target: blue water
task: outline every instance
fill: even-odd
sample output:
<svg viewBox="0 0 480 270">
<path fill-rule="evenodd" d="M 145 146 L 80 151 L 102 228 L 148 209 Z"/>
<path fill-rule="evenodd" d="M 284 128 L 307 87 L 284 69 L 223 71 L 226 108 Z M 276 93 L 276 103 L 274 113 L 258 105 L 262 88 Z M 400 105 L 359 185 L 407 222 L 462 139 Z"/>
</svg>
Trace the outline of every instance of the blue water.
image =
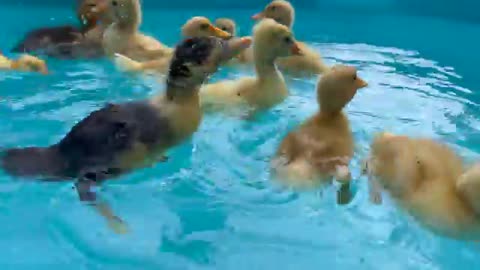
<svg viewBox="0 0 480 270">
<path fill-rule="evenodd" d="M 478 159 L 480 150 L 479 80 L 478 75 L 480 25 L 438 17 L 325 10 L 299 10 L 294 32 L 298 38 L 311 44 L 323 54 L 327 63 L 343 63 L 356 65 L 370 86 L 359 93 L 347 108 L 357 144 L 356 156 L 352 163 L 356 193 L 354 201 L 346 207 L 336 206 L 333 191 L 296 193 L 279 189 L 269 180 L 268 161 L 284 135 L 317 109 L 314 99 L 316 79 L 288 80 L 291 95 L 284 103 L 263 114 L 254 123 L 217 115 L 208 115 L 193 139 L 171 150 L 169 162 L 137 171 L 117 181 L 107 182 L 101 194 L 133 230 L 128 236 L 118 236 L 109 231 L 101 218 L 79 202 L 71 183 L 49 183 L 21 182 L 0 173 L 0 269 L 286 269 L 386 269 L 393 270 L 474 269 L 480 267 L 478 246 L 439 237 L 420 227 L 388 200 L 381 206 L 373 206 L 367 202 L 366 179 L 359 177 L 359 161 L 368 151 L 368 146 L 374 132 L 386 129 L 394 132 L 439 138 L 455 147 L 467 160 Z M 106 102 L 140 99 L 163 89 L 153 78 L 132 77 L 118 72 L 108 60 L 72 61 L 47 59 L 53 74 L 49 76 L 17 73 L 0 73 L 0 146 L 50 145 L 60 139 L 75 123 Z M 152 10 L 145 11 L 142 30 L 173 46 L 179 37 L 179 26 L 192 15 L 205 15 L 211 17 L 229 16 L 238 20 L 242 34 L 249 34 L 252 23 L 248 18 L 255 10 Z M 60 7 L 39 7 L 5 6 L 0 9 L 0 40 L 5 51 L 30 28 L 73 21 L 68 9 Z M 232 78 L 252 74 L 251 70 L 224 69 L 215 75 L 213 79 Z"/>
</svg>

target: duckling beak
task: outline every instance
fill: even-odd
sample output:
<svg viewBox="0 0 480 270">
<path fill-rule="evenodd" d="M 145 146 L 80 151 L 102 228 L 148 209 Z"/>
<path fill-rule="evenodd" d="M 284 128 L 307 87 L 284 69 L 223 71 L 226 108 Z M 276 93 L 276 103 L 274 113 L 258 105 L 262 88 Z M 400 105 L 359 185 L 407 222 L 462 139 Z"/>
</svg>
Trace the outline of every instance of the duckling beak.
<svg viewBox="0 0 480 270">
<path fill-rule="evenodd" d="M 360 89 L 368 86 L 368 83 L 362 79 L 358 77 L 357 77 L 356 81 L 356 85 L 357 89 Z"/>
<path fill-rule="evenodd" d="M 222 30 L 219 28 L 212 25 L 209 25 L 209 31 L 213 36 L 218 37 L 223 39 L 227 39 L 231 38 L 231 34 L 227 32 Z"/>
<path fill-rule="evenodd" d="M 294 42 L 291 48 L 291 54 L 294 55 L 303 55 L 302 51 L 299 46 L 298 43 L 295 42 L 295 44 Z"/>
<path fill-rule="evenodd" d="M 251 17 L 253 20 L 259 20 L 264 18 L 265 16 L 263 12 L 260 12 L 256 14 Z"/>
</svg>

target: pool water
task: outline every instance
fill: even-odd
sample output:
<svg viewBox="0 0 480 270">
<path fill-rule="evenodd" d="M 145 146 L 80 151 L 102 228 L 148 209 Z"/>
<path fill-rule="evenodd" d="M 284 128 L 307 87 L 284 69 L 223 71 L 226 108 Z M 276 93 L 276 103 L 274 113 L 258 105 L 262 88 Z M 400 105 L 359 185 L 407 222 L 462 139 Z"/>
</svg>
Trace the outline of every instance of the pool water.
<svg viewBox="0 0 480 270">
<path fill-rule="evenodd" d="M 359 176 L 359 160 L 366 155 L 373 133 L 385 129 L 400 133 L 438 138 L 450 144 L 469 161 L 478 160 L 480 118 L 477 68 L 480 58 L 477 49 L 480 25 L 431 17 L 416 17 L 398 14 L 368 14 L 298 10 L 295 31 L 297 38 L 317 48 L 329 64 L 342 63 L 356 65 L 362 77 L 369 82 L 369 87 L 361 90 L 347 108 L 356 141 L 356 154 L 352 164 L 356 197 L 348 206 L 336 206 L 334 189 L 297 193 L 280 188 L 269 180 L 268 161 L 285 134 L 315 112 L 317 106 L 314 102 L 316 79 L 288 79 L 291 96 L 283 103 L 250 122 L 220 115 L 207 115 L 193 139 L 171 150 L 169 162 L 139 170 L 116 181 L 107 182 L 101 194 L 130 226 L 132 232 L 124 237 L 113 234 L 97 214 L 79 202 L 71 183 L 42 183 L 17 181 L 0 172 L 0 269 L 281 269 L 413 269 L 418 270 L 449 269 L 477 269 L 480 246 L 439 237 L 420 227 L 387 199 L 382 206 L 373 206 L 368 202 L 365 178 Z M 108 60 L 72 61 L 47 59 L 53 74 L 49 76 L 17 73 L 0 73 L 0 143 L 1 147 L 46 145 L 56 142 L 78 121 L 107 102 L 140 99 L 164 89 L 153 77 L 136 77 L 119 73 Z M 248 17 L 256 10 L 158 10 L 145 11 L 142 30 L 173 46 L 179 37 L 179 26 L 194 14 L 212 17 L 229 16 L 239 21 L 241 33 L 247 35 L 252 24 Z M 0 8 L 2 49 L 6 51 L 30 28 L 73 21 L 68 9 L 12 6 Z M 231 78 L 252 74 L 252 70 L 222 69 L 212 79 Z"/>
</svg>

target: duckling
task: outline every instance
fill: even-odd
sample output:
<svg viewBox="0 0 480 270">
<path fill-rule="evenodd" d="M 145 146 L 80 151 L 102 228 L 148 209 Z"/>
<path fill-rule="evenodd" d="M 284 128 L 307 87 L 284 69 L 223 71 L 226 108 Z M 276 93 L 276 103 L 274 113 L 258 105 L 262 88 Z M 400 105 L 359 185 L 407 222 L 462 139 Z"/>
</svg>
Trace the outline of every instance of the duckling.
<svg viewBox="0 0 480 270">
<path fill-rule="evenodd" d="M 287 86 L 282 75 L 277 69 L 275 65 L 275 60 L 279 57 L 291 55 L 299 55 L 302 53 L 299 48 L 291 31 L 286 27 L 278 23 L 271 19 L 265 19 L 260 22 L 254 27 L 253 44 L 253 48 L 255 57 L 256 77 L 248 77 L 232 80 L 222 81 L 202 86 L 200 93 L 202 107 L 206 108 L 223 109 L 229 109 L 246 106 L 254 111 L 267 109 L 283 101 L 288 96 L 288 91 Z"/>
<path fill-rule="evenodd" d="M 133 170 L 165 159 L 164 153 L 170 148 L 183 142 L 195 132 L 201 123 L 202 115 L 199 103 L 198 89 L 208 76 L 216 71 L 220 62 L 228 60 L 237 54 L 243 45 L 240 41 L 226 42 L 213 37 L 189 38 L 177 46 L 171 62 L 165 92 L 146 100 L 115 104 L 109 104 L 93 112 L 74 126 L 59 142 L 47 147 L 10 148 L 3 152 L 0 163 L 5 172 L 13 176 L 39 178 L 44 180 L 59 181 L 69 179 L 78 179 L 76 186 L 81 200 L 93 202 L 100 214 L 105 217 L 111 227 L 117 232 L 125 232 L 125 225 L 107 206 L 95 204 L 96 197 L 91 188 L 105 180 L 118 177 Z"/>
<path fill-rule="evenodd" d="M 103 37 L 103 46 L 107 55 L 112 57 L 117 53 L 125 56 L 137 61 L 145 61 L 153 58 L 157 58 L 172 54 L 172 49 L 164 45 L 154 38 L 143 34 L 138 31 L 142 20 L 142 14 L 140 0 L 110 0 L 111 5 L 109 9 L 113 22 L 105 31 Z"/>
<path fill-rule="evenodd" d="M 318 53 L 303 42 L 299 42 L 299 46 L 303 53 L 301 56 L 292 56 L 280 58 L 278 61 L 278 65 L 279 69 L 288 74 L 295 76 L 311 76 L 320 74 L 328 70 L 328 66 L 326 66 L 319 53 Z M 263 11 L 252 16 L 252 19 L 257 20 L 268 18 L 274 19 L 279 23 L 286 26 L 291 29 L 293 26 L 295 15 L 294 9 L 290 2 L 283 0 L 274 0 L 265 7 Z"/>
<path fill-rule="evenodd" d="M 77 10 L 77 15 L 82 26 L 78 28 L 71 26 L 63 26 L 37 29 L 30 32 L 10 51 L 15 52 L 31 52 L 40 53 L 51 57 L 66 58 L 91 57 L 98 57 L 103 56 L 103 49 L 101 45 L 101 40 L 105 26 L 110 23 L 107 14 L 108 3 L 107 0 L 80 0 Z"/>
<path fill-rule="evenodd" d="M 37 57 L 27 54 L 21 55 L 18 59 L 14 60 L 9 59 L 0 52 L 0 70 L 14 70 L 28 72 L 37 72 L 43 74 L 48 74 L 48 69 L 45 61 Z"/>
<path fill-rule="evenodd" d="M 168 72 L 169 63 L 173 54 L 167 54 L 158 59 L 142 62 L 136 61 L 121 54 L 115 54 L 115 65 L 121 70 L 127 72 L 137 72 L 150 71 L 164 74 Z M 200 16 L 195 16 L 187 21 L 181 28 L 181 33 L 184 38 L 191 37 L 202 37 L 211 36 L 228 39 L 232 36 L 229 33 L 219 29 L 212 24 L 208 18 Z"/>
<path fill-rule="evenodd" d="M 398 206 L 407 211 L 417 221 L 423 226 L 437 234 L 463 240 L 480 240 L 480 218 L 479 197 L 480 168 L 478 164 L 468 168 L 464 164 L 461 158 L 451 149 L 446 145 L 431 139 L 423 138 L 413 138 L 386 132 L 382 132 L 374 137 L 369 155 L 363 164 L 362 173 L 368 175 L 371 188 L 378 188 L 370 192 L 380 198 L 382 189 L 388 192 Z M 381 199 L 376 202 L 381 204 Z"/>
<path fill-rule="evenodd" d="M 328 184 L 334 178 L 342 184 L 338 194 L 337 200 L 339 204 L 344 204 L 350 201 L 351 197 L 349 187 L 351 176 L 349 164 L 354 152 L 354 141 L 348 118 L 342 110 L 353 98 L 359 89 L 367 86 L 366 82 L 357 76 L 356 67 L 337 65 L 321 77 L 317 85 L 317 101 L 320 107 L 318 112 L 285 137 L 281 143 L 275 156 L 272 160 L 272 172 L 278 179 L 295 188 L 309 188 Z"/>
<path fill-rule="evenodd" d="M 215 20 L 215 26 L 216 26 L 222 30 L 227 32 L 231 34 L 232 38 L 237 36 L 237 29 L 235 21 L 233 19 L 225 18 L 219 18 Z M 253 62 L 253 50 L 250 49 L 251 47 L 245 50 L 237 57 L 228 63 L 229 65 L 242 64 L 247 64 Z"/>
<path fill-rule="evenodd" d="M 237 35 L 236 26 L 236 24 L 234 20 L 227 18 L 217 18 L 214 23 L 216 27 L 230 34 L 232 37 Z"/>
</svg>

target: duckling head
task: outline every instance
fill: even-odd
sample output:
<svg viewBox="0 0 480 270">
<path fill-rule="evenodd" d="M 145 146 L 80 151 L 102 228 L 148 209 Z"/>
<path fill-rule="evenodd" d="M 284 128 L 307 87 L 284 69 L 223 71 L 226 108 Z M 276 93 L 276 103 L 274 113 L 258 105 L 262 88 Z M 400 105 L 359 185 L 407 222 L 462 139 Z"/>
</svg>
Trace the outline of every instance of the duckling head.
<svg viewBox="0 0 480 270">
<path fill-rule="evenodd" d="M 270 58 L 273 60 L 278 57 L 284 57 L 294 55 L 301 55 L 302 53 L 300 48 L 293 34 L 288 27 L 278 23 L 272 19 L 264 19 L 255 25 L 253 32 L 254 44 L 254 51 L 255 57 Z"/>
<path fill-rule="evenodd" d="M 231 38 L 231 34 L 218 28 L 214 26 L 208 18 L 204 17 L 197 16 L 192 18 L 185 23 L 182 28 L 182 35 L 185 37 L 206 37 L 210 36 L 222 38 L 227 39 Z"/>
<path fill-rule="evenodd" d="M 108 0 L 79 0 L 77 8 L 77 15 L 83 27 L 90 27 L 96 25 L 99 20 L 105 18 L 108 10 L 109 4 Z"/>
<path fill-rule="evenodd" d="M 236 24 L 232 19 L 226 18 L 219 18 L 215 20 L 215 26 L 226 32 L 227 32 L 232 36 L 236 36 Z"/>
<path fill-rule="evenodd" d="M 317 97 L 321 112 L 332 113 L 336 113 L 341 111 L 353 98 L 359 89 L 366 87 L 368 84 L 357 75 L 357 68 L 350 66 L 336 65 L 329 71 L 324 74 L 320 79 L 317 85 Z"/>
<path fill-rule="evenodd" d="M 277 22 L 290 28 L 293 26 L 295 16 L 295 12 L 293 7 L 290 2 L 283 0 L 274 0 L 265 7 L 264 10 L 252 16 L 252 19 L 257 20 L 268 18 L 274 19 Z"/>
<path fill-rule="evenodd" d="M 108 0 L 110 4 L 109 9 L 109 16 L 114 22 L 123 27 L 134 28 L 134 29 L 138 28 L 141 22 L 142 18 L 141 8 L 139 0 Z"/>
<path fill-rule="evenodd" d="M 168 91 L 168 89 L 195 89 L 205 81 L 209 76 L 215 72 L 221 64 L 230 60 L 236 56 L 243 50 L 251 44 L 252 40 L 248 38 L 233 39 L 228 41 L 215 37 L 195 37 L 186 39 L 176 46 L 170 65 L 167 82 L 167 96 L 172 97 L 176 94 Z"/>
</svg>

